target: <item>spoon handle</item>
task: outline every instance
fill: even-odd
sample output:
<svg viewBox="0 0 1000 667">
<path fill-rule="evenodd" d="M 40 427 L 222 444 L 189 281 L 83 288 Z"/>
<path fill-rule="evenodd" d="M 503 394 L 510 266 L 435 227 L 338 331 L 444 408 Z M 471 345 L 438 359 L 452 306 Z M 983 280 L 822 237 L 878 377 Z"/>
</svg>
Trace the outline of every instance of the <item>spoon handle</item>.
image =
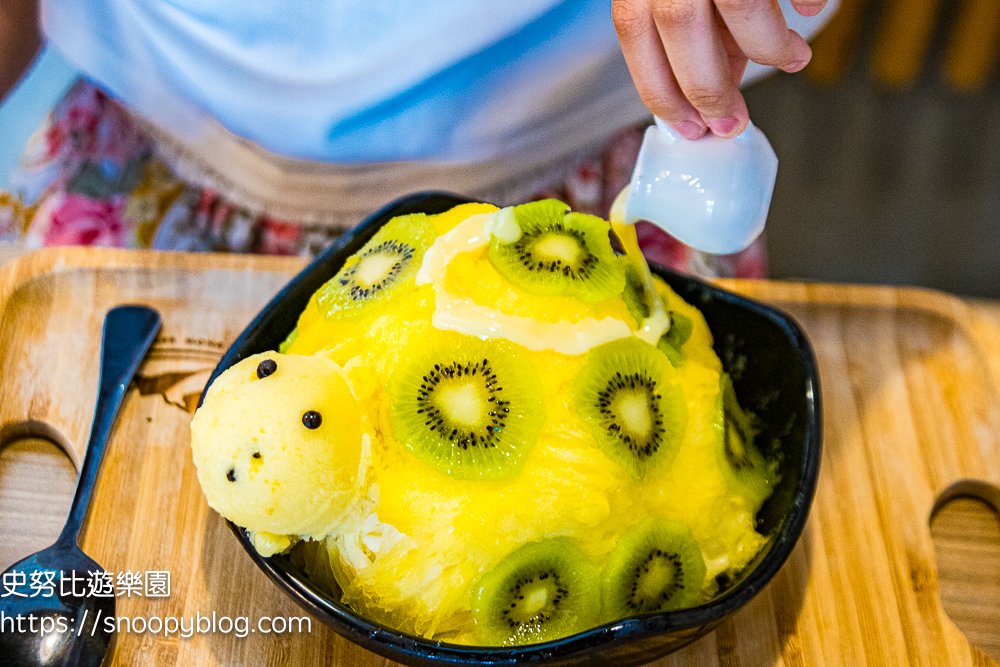
<svg viewBox="0 0 1000 667">
<path fill-rule="evenodd" d="M 74 498 L 64 527 L 57 544 L 71 546 L 76 544 L 100 469 L 102 458 L 127 387 L 161 326 L 161 316 L 151 308 L 131 305 L 117 307 L 109 311 L 104 320 L 102 343 L 99 390 L 91 432 Z"/>
</svg>

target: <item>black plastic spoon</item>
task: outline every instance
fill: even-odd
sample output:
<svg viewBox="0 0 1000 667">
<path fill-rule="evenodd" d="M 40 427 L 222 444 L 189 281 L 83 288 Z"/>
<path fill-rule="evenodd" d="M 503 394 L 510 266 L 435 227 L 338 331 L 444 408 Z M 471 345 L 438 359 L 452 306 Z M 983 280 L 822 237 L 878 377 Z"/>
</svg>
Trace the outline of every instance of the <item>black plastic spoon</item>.
<svg viewBox="0 0 1000 667">
<path fill-rule="evenodd" d="M 141 306 L 122 306 L 110 310 L 104 320 L 99 391 L 91 434 L 74 498 L 64 529 L 55 544 L 16 563 L 3 573 L 0 583 L 0 666 L 54 666 L 95 667 L 102 664 L 115 640 L 115 599 L 113 586 L 101 585 L 100 576 L 90 573 L 105 573 L 104 569 L 80 549 L 77 542 L 101 465 L 101 460 L 127 387 L 161 326 L 161 318 L 155 310 Z"/>
</svg>

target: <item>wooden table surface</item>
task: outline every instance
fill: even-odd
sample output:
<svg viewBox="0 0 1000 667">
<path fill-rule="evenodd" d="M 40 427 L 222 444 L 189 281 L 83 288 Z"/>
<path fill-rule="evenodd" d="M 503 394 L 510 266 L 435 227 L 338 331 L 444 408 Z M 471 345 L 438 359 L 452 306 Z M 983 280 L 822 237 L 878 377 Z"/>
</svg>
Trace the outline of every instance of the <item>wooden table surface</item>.
<svg viewBox="0 0 1000 667">
<path fill-rule="evenodd" d="M 1000 424 L 1000 303 L 964 301 L 922 290 L 729 281 L 724 286 L 782 307 L 803 323 L 820 360 L 825 440 L 821 483 L 806 532 L 782 573 L 730 623 L 656 665 L 987 664 L 990 658 L 964 647 L 948 618 L 982 651 L 1000 659 L 1000 516 L 986 503 L 1000 504 L 998 463 L 987 460 L 997 451 L 995 427 Z M 89 527 L 83 546 L 109 569 L 170 562 L 183 594 L 171 603 L 176 610 L 203 612 L 252 600 L 256 610 L 296 611 L 252 566 L 199 495 L 184 437 L 190 406 L 220 354 L 263 303 L 304 265 L 295 259 L 65 249 L 46 251 L 17 260 L 0 270 L 0 448 L 0 569 L 54 541 L 66 515 L 96 393 L 96 366 L 101 314 L 112 302 L 150 302 L 164 314 L 165 329 L 128 400 L 95 501 L 103 521 L 120 510 L 112 529 Z M 130 636 L 119 643 L 115 664 L 292 664 L 383 665 L 384 661 L 321 629 L 322 638 L 164 640 Z M 892 487 L 894 467 L 920 463 L 908 488 Z M 877 514 L 870 533 L 858 533 L 843 521 L 864 522 Z M 879 458 L 877 447 L 898 442 L 898 456 Z M 237 575 L 247 580 L 235 594 L 221 579 Z M 918 521 L 896 535 L 894 522 L 912 518 Z M 870 551 L 864 540 L 884 544 L 884 551 Z M 852 564 L 871 555 L 876 563 Z M 195 538 L 183 531 L 195 523 Z M 908 451 L 907 437 L 920 446 Z"/>
</svg>

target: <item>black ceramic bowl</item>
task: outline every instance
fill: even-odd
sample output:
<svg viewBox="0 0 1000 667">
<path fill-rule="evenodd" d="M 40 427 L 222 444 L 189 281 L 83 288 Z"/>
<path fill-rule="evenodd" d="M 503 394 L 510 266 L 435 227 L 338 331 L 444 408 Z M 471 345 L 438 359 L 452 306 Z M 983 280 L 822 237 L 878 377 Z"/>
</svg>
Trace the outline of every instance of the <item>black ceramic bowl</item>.
<svg viewBox="0 0 1000 667">
<path fill-rule="evenodd" d="M 752 599 L 767 584 L 788 557 L 803 528 L 814 493 L 820 458 L 821 426 L 818 375 L 812 351 L 797 323 L 780 311 L 685 276 L 652 267 L 679 295 L 700 309 L 714 335 L 716 351 L 732 378 L 741 404 L 762 418 L 763 429 L 759 442 L 779 441 L 781 482 L 758 514 L 758 529 L 771 539 L 738 580 L 726 583 L 725 592 L 701 607 L 614 622 L 557 641 L 516 648 L 479 648 L 446 644 L 401 633 L 373 622 L 311 585 L 307 577 L 285 556 L 261 557 L 256 551 L 242 528 L 229 524 L 251 559 L 283 590 L 304 609 L 348 639 L 380 655 L 408 665 L 505 665 L 521 663 L 556 665 L 613 664 L 619 667 L 647 663 L 680 647 L 705 634 Z M 442 212 L 469 199 L 443 193 L 423 193 L 400 199 L 372 216 L 303 270 L 265 307 L 228 350 L 213 373 L 209 384 L 223 371 L 249 355 L 276 349 L 293 327 L 312 294 L 338 271 L 346 258 L 359 249 L 385 222 L 398 215 L 420 212 L 431 214 Z"/>
</svg>

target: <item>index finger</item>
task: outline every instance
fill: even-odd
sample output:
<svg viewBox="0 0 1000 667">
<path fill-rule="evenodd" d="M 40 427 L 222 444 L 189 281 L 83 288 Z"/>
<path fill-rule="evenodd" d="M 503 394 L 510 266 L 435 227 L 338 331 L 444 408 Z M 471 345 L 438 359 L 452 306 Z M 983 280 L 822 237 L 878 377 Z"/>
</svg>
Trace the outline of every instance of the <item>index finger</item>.
<svg viewBox="0 0 1000 667">
<path fill-rule="evenodd" d="M 720 21 L 710 0 L 654 0 L 653 15 L 669 62 L 684 95 L 699 112 L 715 134 L 725 137 L 736 136 L 749 122 L 748 111 L 739 90 L 739 80 L 734 77 L 722 35 L 725 28 Z"/>
<path fill-rule="evenodd" d="M 708 130 L 699 112 L 685 97 L 669 63 L 656 27 L 648 0 L 612 0 L 612 16 L 625 59 L 639 95 L 650 111 L 673 127 L 686 139 L 698 139 Z"/>
</svg>

